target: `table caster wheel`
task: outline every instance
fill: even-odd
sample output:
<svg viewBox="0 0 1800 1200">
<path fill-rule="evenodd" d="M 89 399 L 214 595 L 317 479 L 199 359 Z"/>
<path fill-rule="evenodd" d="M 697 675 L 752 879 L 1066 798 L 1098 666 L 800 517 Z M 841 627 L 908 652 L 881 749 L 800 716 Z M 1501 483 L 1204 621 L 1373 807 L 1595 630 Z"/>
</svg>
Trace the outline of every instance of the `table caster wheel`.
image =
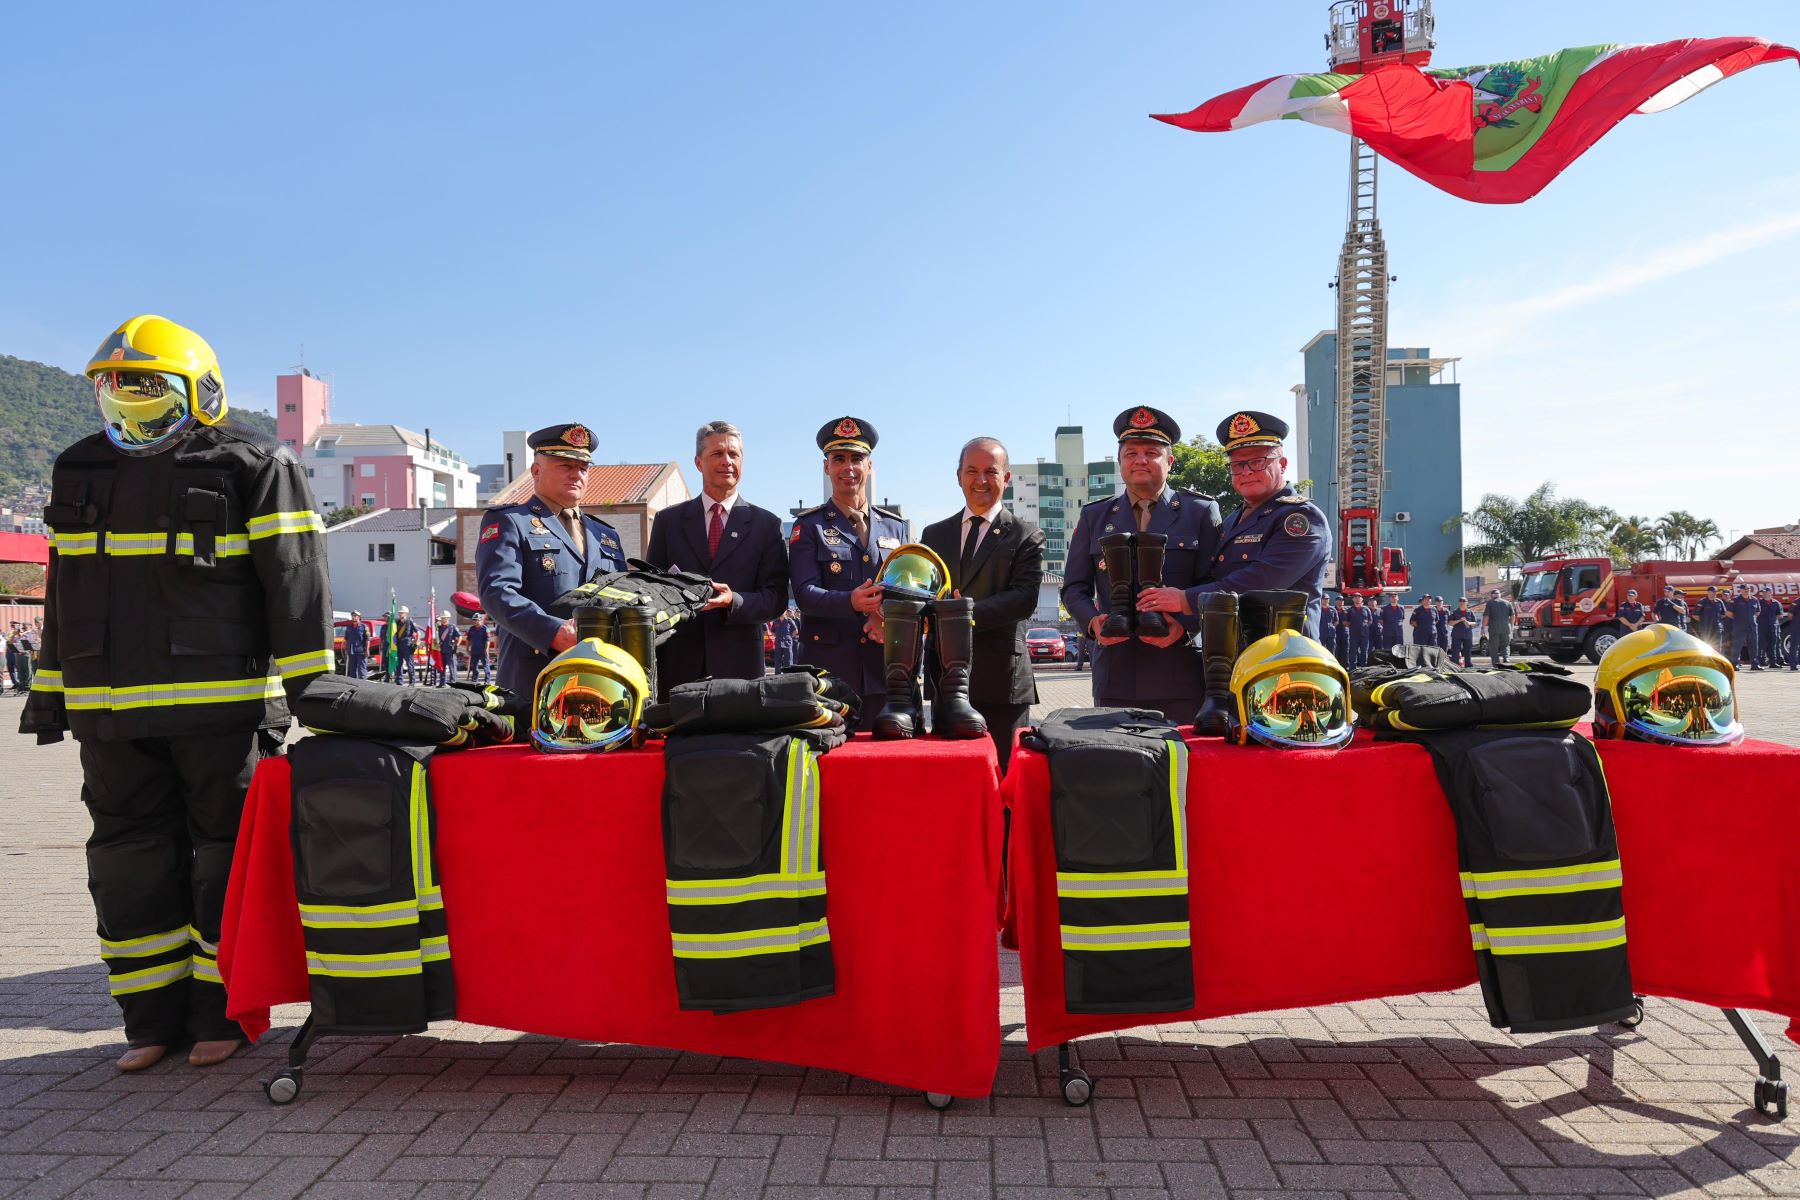
<svg viewBox="0 0 1800 1200">
<path fill-rule="evenodd" d="M 1759 1075 L 1754 1086 L 1753 1099 L 1754 1105 L 1759 1113 L 1772 1116 L 1779 1120 L 1785 1120 L 1788 1114 L 1789 1083 L 1784 1080 L 1771 1080 Z"/>
<path fill-rule="evenodd" d="M 947 1094 L 926 1091 L 923 1095 L 926 1103 L 933 1110 L 942 1111 L 951 1107 L 954 1102 L 954 1097 Z"/>
<path fill-rule="evenodd" d="M 293 1067 L 281 1070 L 273 1079 L 262 1084 L 270 1104 L 279 1105 L 291 1104 L 297 1097 L 301 1089 L 302 1081 L 301 1073 Z"/>
<path fill-rule="evenodd" d="M 1620 1019 L 1617 1023 L 1621 1028 L 1634 1029 L 1641 1025 L 1645 1016 L 1645 1008 L 1642 1000 L 1637 1000 L 1630 1015 Z"/>
<path fill-rule="evenodd" d="M 1092 1082 L 1087 1073 L 1079 1068 L 1073 1068 L 1062 1073 L 1060 1082 L 1063 1095 L 1066 1104 L 1073 1107 L 1085 1106 L 1090 1100 L 1092 1095 Z"/>
</svg>

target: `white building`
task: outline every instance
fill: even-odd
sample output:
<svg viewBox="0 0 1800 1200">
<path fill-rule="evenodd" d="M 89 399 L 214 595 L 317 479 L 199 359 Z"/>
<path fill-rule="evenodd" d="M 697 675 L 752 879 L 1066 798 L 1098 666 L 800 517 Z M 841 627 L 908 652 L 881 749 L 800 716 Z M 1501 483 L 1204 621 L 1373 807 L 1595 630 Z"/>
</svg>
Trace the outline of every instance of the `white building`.
<svg viewBox="0 0 1800 1200">
<path fill-rule="evenodd" d="M 477 504 L 477 476 L 461 455 L 423 434 L 392 424 L 365 425 L 329 422 L 329 387 L 324 381 L 304 372 L 277 378 L 277 422 L 279 439 L 299 456 L 305 467 L 319 510 L 326 512 L 343 507 L 402 508 L 468 508 Z"/>
<path fill-rule="evenodd" d="M 386 614 L 391 592 L 422 621 L 434 587 L 440 612 L 448 607 L 457 582 L 455 530 L 458 514 L 450 510 L 437 511 L 417 508 L 382 509 L 350 519 L 328 529 L 326 535 L 333 608 L 340 611 L 358 610 L 365 618 Z"/>
</svg>

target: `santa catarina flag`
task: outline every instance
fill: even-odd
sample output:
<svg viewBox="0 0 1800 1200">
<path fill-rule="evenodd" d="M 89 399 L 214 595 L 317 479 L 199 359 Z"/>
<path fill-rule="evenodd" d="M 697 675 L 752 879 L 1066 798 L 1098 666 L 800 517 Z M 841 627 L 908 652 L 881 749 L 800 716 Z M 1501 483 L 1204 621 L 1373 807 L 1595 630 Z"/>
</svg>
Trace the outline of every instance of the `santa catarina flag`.
<svg viewBox="0 0 1800 1200">
<path fill-rule="evenodd" d="M 1393 65 L 1364 75 L 1319 74 L 1279 76 L 1220 96 L 1187 113 L 1155 118 L 1181 128 L 1205 132 L 1223 131 L 1274 119 L 1299 119 L 1358 136 L 1384 157 L 1452 195 L 1483 203 L 1517 203 L 1532 197 L 1625 116 L 1669 109 L 1724 78 L 1768 61 L 1800 58 L 1796 49 L 1753 37 L 1689 39 L 1650 45 L 1609 45 L 1575 48 L 1520 61 L 1449 70 Z"/>
</svg>

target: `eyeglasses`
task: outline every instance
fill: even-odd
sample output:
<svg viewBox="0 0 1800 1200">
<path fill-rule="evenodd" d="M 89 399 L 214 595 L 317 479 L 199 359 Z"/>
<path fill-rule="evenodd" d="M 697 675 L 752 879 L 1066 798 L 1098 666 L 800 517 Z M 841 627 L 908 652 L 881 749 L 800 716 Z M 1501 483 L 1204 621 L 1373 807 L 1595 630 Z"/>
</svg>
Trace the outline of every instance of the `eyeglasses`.
<svg viewBox="0 0 1800 1200">
<path fill-rule="evenodd" d="M 1270 463 L 1278 461 L 1280 455 L 1271 455 L 1253 459 L 1233 461 L 1228 464 L 1231 474 L 1251 474 L 1265 469 Z"/>
</svg>

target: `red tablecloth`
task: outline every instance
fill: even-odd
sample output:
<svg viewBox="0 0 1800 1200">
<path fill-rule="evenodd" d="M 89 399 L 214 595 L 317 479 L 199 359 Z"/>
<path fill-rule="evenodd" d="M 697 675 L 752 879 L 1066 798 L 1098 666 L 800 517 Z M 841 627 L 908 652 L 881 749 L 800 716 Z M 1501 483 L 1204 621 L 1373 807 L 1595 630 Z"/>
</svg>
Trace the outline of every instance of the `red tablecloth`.
<svg viewBox="0 0 1800 1200">
<path fill-rule="evenodd" d="M 439 754 L 430 769 L 442 882 L 461 1020 L 536 1033 L 675 1048 L 833 1069 L 910 1088 L 972 1097 L 990 1092 L 999 1054 L 998 969 L 994 930 L 1001 825 L 995 754 L 990 741 L 874 743 L 864 735 L 821 759 L 822 830 L 838 993 L 793 1007 L 720 1016 L 678 1010 L 669 942 L 660 819 L 663 760 L 659 749 L 592 755 L 542 755 L 517 746 Z M 288 763 L 274 759 L 260 766 L 250 791 L 230 885 L 219 958 L 233 1016 L 255 1037 L 267 1029 L 267 1006 L 307 1000 L 308 986 L 293 885 Z"/>
<path fill-rule="evenodd" d="M 1283 752 L 1190 740 L 1188 805 L 1191 922 L 1197 1003 L 1192 1011 L 1153 1017 L 1071 1015 L 1065 1011 L 1046 757 L 1019 749 L 1004 785 L 1012 812 L 1010 924 L 1020 942 L 1029 1044 L 1033 1050 L 1081 1036 L 1139 1025 L 1458 988 L 1476 979 L 1458 876 L 1454 824 L 1425 749 L 1373 741 L 1365 734 L 1343 752 Z M 1724 750 L 1681 750 L 1636 743 L 1601 744 L 1624 871 L 1623 894 L 1634 985 L 1639 993 L 1776 1012 L 1792 1019 L 1788 1035 L 1800 1042 L 1800 874 L 1792 861 L 1800 847 L 1800 750 L 1754 741 Z"/>
</svg>

